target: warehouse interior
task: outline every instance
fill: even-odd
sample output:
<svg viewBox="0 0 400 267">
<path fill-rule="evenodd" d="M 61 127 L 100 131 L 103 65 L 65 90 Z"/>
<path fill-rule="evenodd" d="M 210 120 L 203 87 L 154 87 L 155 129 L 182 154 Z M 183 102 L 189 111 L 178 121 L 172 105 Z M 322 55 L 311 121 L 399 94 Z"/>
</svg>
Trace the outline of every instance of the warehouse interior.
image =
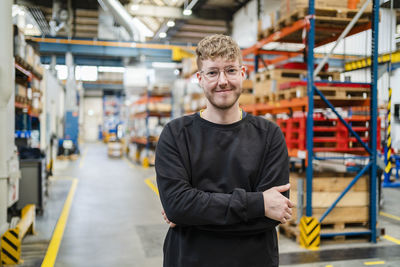
<svg viewBox="0 0 400 267">
<path fill-rule="evenodd" d="M 280 266 L 400 266 L 400 80 L 400 0 L 135 0 L 1 0 L 0 5 L 0 238 L 0 266 L 124 266 L 157 267 L 163 265 L 163 244 L 169 225 L 164 222 L 155 173 L 155 149 L 162 130 L 171 120 L 198 112 L 206 106 L 206 98 L 197 78 L 195 50 L 199 41 L 211 34 L 230 35 L 240 46 L 246 71 L 239 103 L 244 112 L 273 121 L 283 131 L 290 159 L 290 200 L 295 204 L 291 221 L 278 226 Z"/>
</svg>

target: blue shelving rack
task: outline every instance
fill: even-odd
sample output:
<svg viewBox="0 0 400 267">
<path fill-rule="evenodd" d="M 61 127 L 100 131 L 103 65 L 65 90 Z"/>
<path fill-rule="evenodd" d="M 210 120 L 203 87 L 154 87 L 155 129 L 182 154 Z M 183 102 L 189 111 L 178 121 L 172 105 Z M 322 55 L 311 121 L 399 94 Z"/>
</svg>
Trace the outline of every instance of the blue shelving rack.
<svg viewBox="0 0 400 267">
<path fill-rule="evenodd" d="M 337 235 L 346 236 L 370 235 L 370 241 L 376 244 L 377 236 L 377 196 L 377 137 L 377 85 L 378 63 L 378 36 L 379 14 L 379 0 L 373 0 L 372 25 L 372 44 L 371 67 L 371 87 L 370 110 L 370 141 L 369 145 L 365 144 L 360 138 L 336 111 L 334 107 L 315 86 L 314 81 L 314 53 L 315 23 L 314 19 L 315 15 L 315 0 L 309 0 L 309 8 L 310 26 L 308 32 L 308 53 L 307 58 L 308 72 L 307 79 L 308 83 L 307 87 L 308 103 L 307 126 L 307 160 L 306 175 L 307 179 L 306 182 L 307 186 L 306 197 L 306 216 L 312 217 L 312 199 L 313 161 L 315 158 L 313 152 L 313 123 L 314 101 L 314 93 L 317 93 L 321 98 L 332 110 L 336 114 L 343 124 L 347 127 L 363 146 L 369 154 L 369 162 L 355 177 L 340 195 L 321 217 L 318 221 L 322 222 L 329 213 L 358 180 L 363 174 L 369 172 L 370 180 L 370 214 L 369 223 L 370 229 L 362 232 L 355 232 L 337 233 L 321 234 L 321 237 L 339 236 Z"/>
</svg>

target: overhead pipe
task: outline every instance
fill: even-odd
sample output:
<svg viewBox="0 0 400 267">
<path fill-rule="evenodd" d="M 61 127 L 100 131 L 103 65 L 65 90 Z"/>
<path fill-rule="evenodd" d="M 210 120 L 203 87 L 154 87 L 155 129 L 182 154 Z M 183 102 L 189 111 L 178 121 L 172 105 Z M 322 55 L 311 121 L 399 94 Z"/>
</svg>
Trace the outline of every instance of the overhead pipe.
<svg viewBox="0 0 400 267">
<path fill-rule="evenodd" d="M 61 22 L 60 18 L 60 14 L 62 10 L 61 4 L 62 6 L 62 4 L 60 0 L 53 0 L 52 13 L 52 18 L 50 22 L 49 21 L 50 31 L 52 36 L 56 36 L 57 32 L 61 30 L 65 25 L 65 22 Z"/>
<path fill-rule="evenodd" d="M 105 6 L 111 13 L 120 25 L 122 25 L 127 31 L 133 41 L 140 41 L 141 39 L 140 33 L 138 29 L 136 27 L 133 22 L 133 18 L 132 17 L 122 5 L 118 0 L 98 0 L 99 4 L 104 8 Z"/>
</svg>

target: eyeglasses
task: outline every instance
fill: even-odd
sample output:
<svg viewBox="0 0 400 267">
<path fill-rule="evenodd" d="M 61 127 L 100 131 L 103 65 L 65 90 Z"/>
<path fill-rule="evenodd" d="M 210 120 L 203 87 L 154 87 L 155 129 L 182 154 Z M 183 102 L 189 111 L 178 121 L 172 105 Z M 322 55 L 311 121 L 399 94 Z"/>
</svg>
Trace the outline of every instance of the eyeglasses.
<svg viewBox="0 0 400 267">
<path fill-rule="evenodd" d="M 211 69 L 204 71 L 199 71 L 199 73 L 204 74 L 205 77 L 210 81 L 216 81 L 219 79 L 221 71 L 222 72 L 224 72 L 226 78 L 231 80 L 237 78 L 240 72 L 240 70 L 242 66 L 232 66 L 226 68 L 222 71 L 218 69 Z"/>
</svg>

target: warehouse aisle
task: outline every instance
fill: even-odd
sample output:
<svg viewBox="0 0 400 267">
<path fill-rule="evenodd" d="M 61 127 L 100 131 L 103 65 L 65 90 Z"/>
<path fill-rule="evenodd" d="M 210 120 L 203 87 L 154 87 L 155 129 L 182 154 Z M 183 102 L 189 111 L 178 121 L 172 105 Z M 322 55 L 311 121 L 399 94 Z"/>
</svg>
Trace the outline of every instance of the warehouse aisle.
<svg viewBox="0 0 400 267">
<path fill-rule="evenodd" d="M 154 179 L 154 170 L 137 167 L 123 159 L 112 159 L 108 158 L 105 144 L 86 144 L 82 150 L 82 157 L 78 161 L 71 163 L 69 168 L 55 175 L 59 178 L 66 177 L 78 179 L 77 189 L 72 204 L 67 224 L 58 254 L 55 266 L 137 266 L 158 267 L 162 265 L 162 242 L 167 229 L 160 214 L 161 206 L 156 193 L 151 190 L 145 182 L 145 178 Z"/>
<path fill-rule="evenodd" d="M 77 161 L 56 161 L 55 174 L 50 183 L 49 194 L 44 214 L 36 218 L 36 228 L 38 235 L 28 235 L 24 241 L 22 251 L 23 267 L 41 266 L 44 257 L 57 256 L 54 265 L 59 267 L 102 266 L 119 266 L 158 267 L 162 266 L 162 243 L 168 227 L 163 221 L 160 213 L 161 207 L 158 197 L 148 184 L 155 185 L 155 177 L 154 168 L 144 169 L 124 159 L 112 159 L 107 156 L 107 146 L 101 143 L 85 144 L 82 148 L 82 155 Z M 400 266 L 400 211 L 396 204 L 400 195 L 400 189 L 384 189 L 385 205 L 379 220 L 380 227 L 384 227 L 389 238 L 382 237 L 376 245 L 366 242 L 324 243 L 320 250 L 315 252 L 305 250 L 296 243 L 281 234 L 279 244 L 281 266 L 313 266 L 317 267 L 334 266 L 363 266 L 367 265 Z M 67 206 L 68 196 L 74 183 L 77 185 L 64 231 L 62 237 L 58 233 L 56 223 L 62 221 L 63 216 L 61 211 Z M 59 250 L 54 250 L 53 240 L 61 239 Z"/>
</svg>

